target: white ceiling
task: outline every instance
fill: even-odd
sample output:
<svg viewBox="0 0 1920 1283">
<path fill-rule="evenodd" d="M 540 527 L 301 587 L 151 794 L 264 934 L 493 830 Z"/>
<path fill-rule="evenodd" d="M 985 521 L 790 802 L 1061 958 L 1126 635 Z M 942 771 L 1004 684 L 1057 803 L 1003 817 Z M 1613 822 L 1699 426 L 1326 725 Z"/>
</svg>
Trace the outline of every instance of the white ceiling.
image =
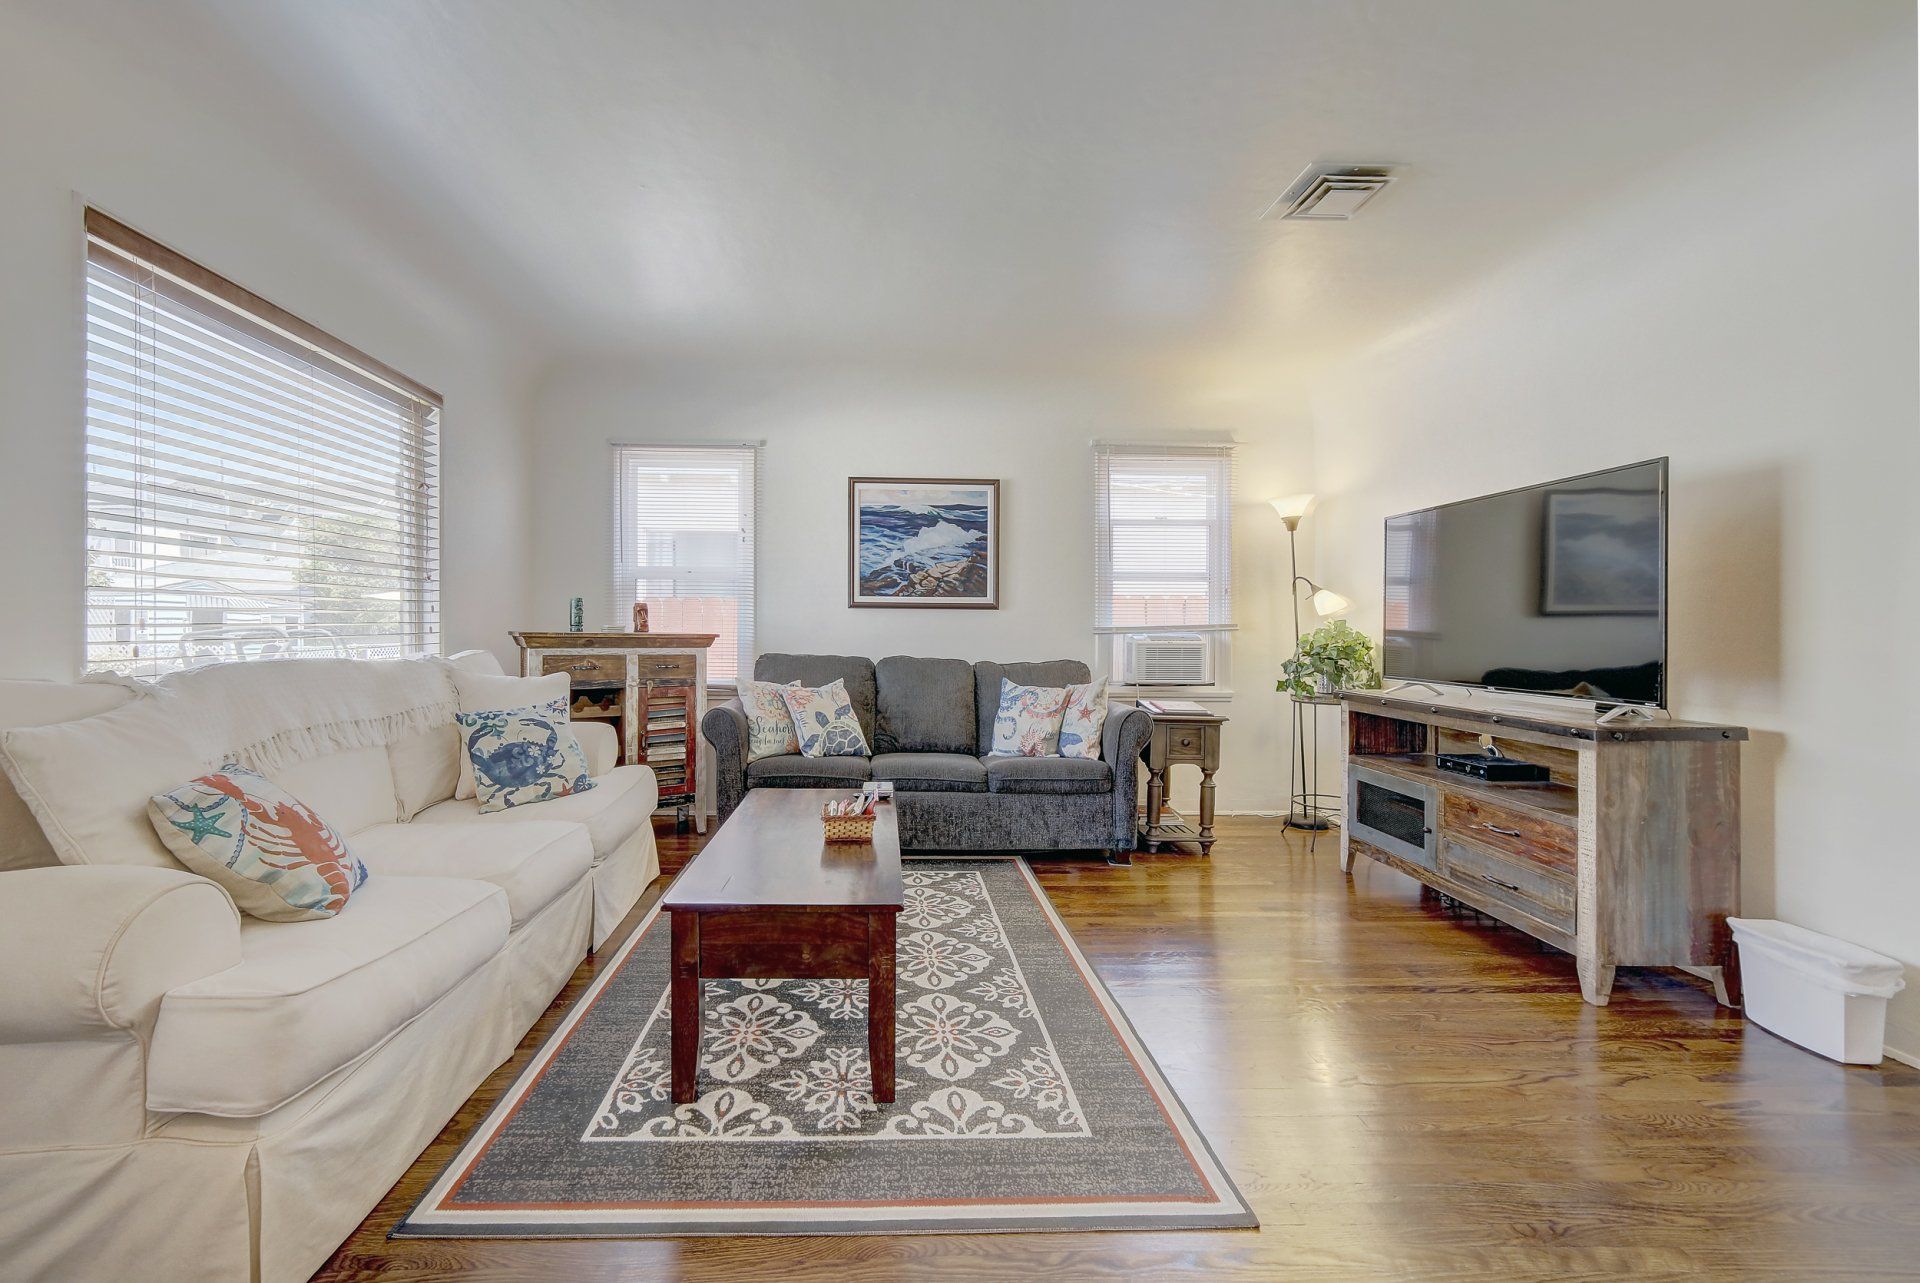
<svg viewBox="0 0 1920 1283">
<path fill-rule="evenodd" d="M 469 270 L 490 275 L 553 353 L 775 353 L 789 358 L 967 353 L 1129 361 L 1254 348 L 1285 358 L 1356 342 L 1403 320 L 1655 165 L 1775 106 L 1872 40 L 1894 38 L 1912 21 L 1905 4 L 1752 0 L 1410 0 L 1238 3 L 1125 0 L 744 0 L 623 3 L 563 0 L 169 0 L 142 35 L 148 58 L 178 59 L 181 72 L 233 58 L 277 86 L 437 224 Z M 1315 160 L 1402 163 L 1405 177 L 1350 224 L 1260 223 L 1258 215 L 1304 166 Z"/>
</svg>

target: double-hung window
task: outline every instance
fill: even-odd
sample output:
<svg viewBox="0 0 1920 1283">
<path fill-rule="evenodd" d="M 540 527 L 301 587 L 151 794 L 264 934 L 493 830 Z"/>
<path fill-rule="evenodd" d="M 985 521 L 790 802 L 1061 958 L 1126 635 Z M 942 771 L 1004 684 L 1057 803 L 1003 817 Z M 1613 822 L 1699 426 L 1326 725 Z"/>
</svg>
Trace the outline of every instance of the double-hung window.
<svg viewBox="0 0 1920 1283">
<path fill-rule="evenodd" d="M 753 642 L 757 448 L 750 446 L 666 446 L 621 444 L 614 446 L 611 569 L 607 603 L 608 627 L 630 628 L 635 603 L 646 603 L 651 631 L 714 634 L 718 637 L 708 654 L 708 682 L 728 686 L 752 666 Z"/>
<path fill-rule="evenodd" d="M 1095 626 L 1109 671 L 1125 684 L 1219 686 L 1226 681 L 1226 636 L 1232 629 L 1231 574 L 1233 446 L 1198 446 L 1098 444 L 1095 448 Z"/>
<path fill-rule="evenodd" d="M 440 651 L 438 446 L 441 398 L 382 364 L 102 214 L 87 210 L 85 452 L 86 587 L 85 668 L 150 676 L 214 661 L 298 657 L 411 657 Z"/>
</svg>

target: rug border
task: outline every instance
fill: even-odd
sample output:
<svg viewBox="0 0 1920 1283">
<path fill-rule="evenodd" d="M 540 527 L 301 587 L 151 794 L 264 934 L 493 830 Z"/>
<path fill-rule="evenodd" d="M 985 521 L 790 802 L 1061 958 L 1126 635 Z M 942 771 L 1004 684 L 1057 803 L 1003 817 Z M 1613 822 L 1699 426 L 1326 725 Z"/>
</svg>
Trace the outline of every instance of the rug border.
<svg viewBox="0 0 1920 1283">
<path fill-rule="evenodd" d="M 1159 1107 L 1197 1175 L 1214 1192 L 1212 1201 L 1165 1200 L 1185 1210 L 1143 1214 L 1136 1209 L 1162 1200 L 1097 1199 L 1048 1205 L 1048 1211 L 992 1213 L 991 1207 L 1037 1207 L 1018 1200 L 988 1200 L 972 1206 L 960 1200 L 937 1200 L 903 1217 L 886 1213 L 907 1210 L 903 1204 L 877 1204 L 865 1209 L 879 1217 L 796 1221 L 775 1216 L 741 1217 L 740 1211 L 757 1208 L 789 1213 L 810 1208 L 850 1206 L 842 1203 L 759 1203 L 711 1208 L 669 1208 L 657 1203 L 634 1205 L 678 1214 L 673 1221 L 642 1222 L 606 1220 L 607 1207 L 571 1211 L 455 1211 L 422 1209 L 446 1197 L 513 1114 L 663 912 L 661 898 L 654 903 L 487 1114 L 474 1126 L 441 1171 L 390 1230 L 388 1239 L 622 1239 L 722 1236 L 822 1236 L 949 1233 L 1125 1231 L 1255 1228 L 1260 1224 L 1251 1207 L 1096 968 L 1085 955 L 1023 855 L 976 856 L 943 854 L 927 858 L 944 862 L 1011 862 L 1018 868 L 1041 913 Z M 508 1220 L 515 1214 L 536 1219 Z"/>
</svg>

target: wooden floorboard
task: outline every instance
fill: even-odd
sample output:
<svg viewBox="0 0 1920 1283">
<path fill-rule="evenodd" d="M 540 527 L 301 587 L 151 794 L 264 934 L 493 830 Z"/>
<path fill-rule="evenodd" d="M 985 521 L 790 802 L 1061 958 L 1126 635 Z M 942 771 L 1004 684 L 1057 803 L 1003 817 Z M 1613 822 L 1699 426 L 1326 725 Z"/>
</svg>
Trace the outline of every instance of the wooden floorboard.
<svg viewBox="0 0 1920 1283">
<path fill-rule="evenodd" d="M 1920 1070 L 1841 1068 L 1783 1042 L 1716 1006 L 1704 983 L 1678 973 L 1623 970 L 1609 1008 L 1583 1005 L 1571 960 L 1485 919 L 1452 914 L 1403 876 L 1362 860 L 1350 880 L 1337 870 L 1336 841 L 1282 833 L 1276 821 L 1227 818 L 1212 857 L 1139 855 L 1130 869 L 1088 860 L 1035 861 L 1046 890 L 1262 1218 L 1260 1231 L 592 1241 L 387 1240 L 386 1234 L 514 1076 L 596 969 L 586 962 L 547 1014 L 317 1277 L 328 1280 L 772 1280 L 1227 1279 L 1812 1279 L 1920 1278 Z M 676 869 L 701 841 L 661 829 L 662 863 Z"/>
</svg>

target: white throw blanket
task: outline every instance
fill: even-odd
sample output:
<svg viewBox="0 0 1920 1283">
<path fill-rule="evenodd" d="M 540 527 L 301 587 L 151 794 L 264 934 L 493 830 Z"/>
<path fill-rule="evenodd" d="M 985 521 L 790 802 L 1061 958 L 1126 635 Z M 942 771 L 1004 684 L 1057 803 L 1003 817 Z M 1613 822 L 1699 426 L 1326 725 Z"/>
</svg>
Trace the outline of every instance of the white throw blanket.
<svg viewBox="0 0 1920 1283">
<path fill-rule="evenodd" d="M 457 705 L 451 674 L 445 661 L 313 659 L 216 664 L 163 677 L 154 683 L 104 674 L 91 680 L 111 680 L 143 694 L 172 701 L 198 742 L 224 744 L 229 759 L 266 773 L 302 760 L 351 749 L 387 746 L 406 736 L 451 724 Z"/>
</svg>

